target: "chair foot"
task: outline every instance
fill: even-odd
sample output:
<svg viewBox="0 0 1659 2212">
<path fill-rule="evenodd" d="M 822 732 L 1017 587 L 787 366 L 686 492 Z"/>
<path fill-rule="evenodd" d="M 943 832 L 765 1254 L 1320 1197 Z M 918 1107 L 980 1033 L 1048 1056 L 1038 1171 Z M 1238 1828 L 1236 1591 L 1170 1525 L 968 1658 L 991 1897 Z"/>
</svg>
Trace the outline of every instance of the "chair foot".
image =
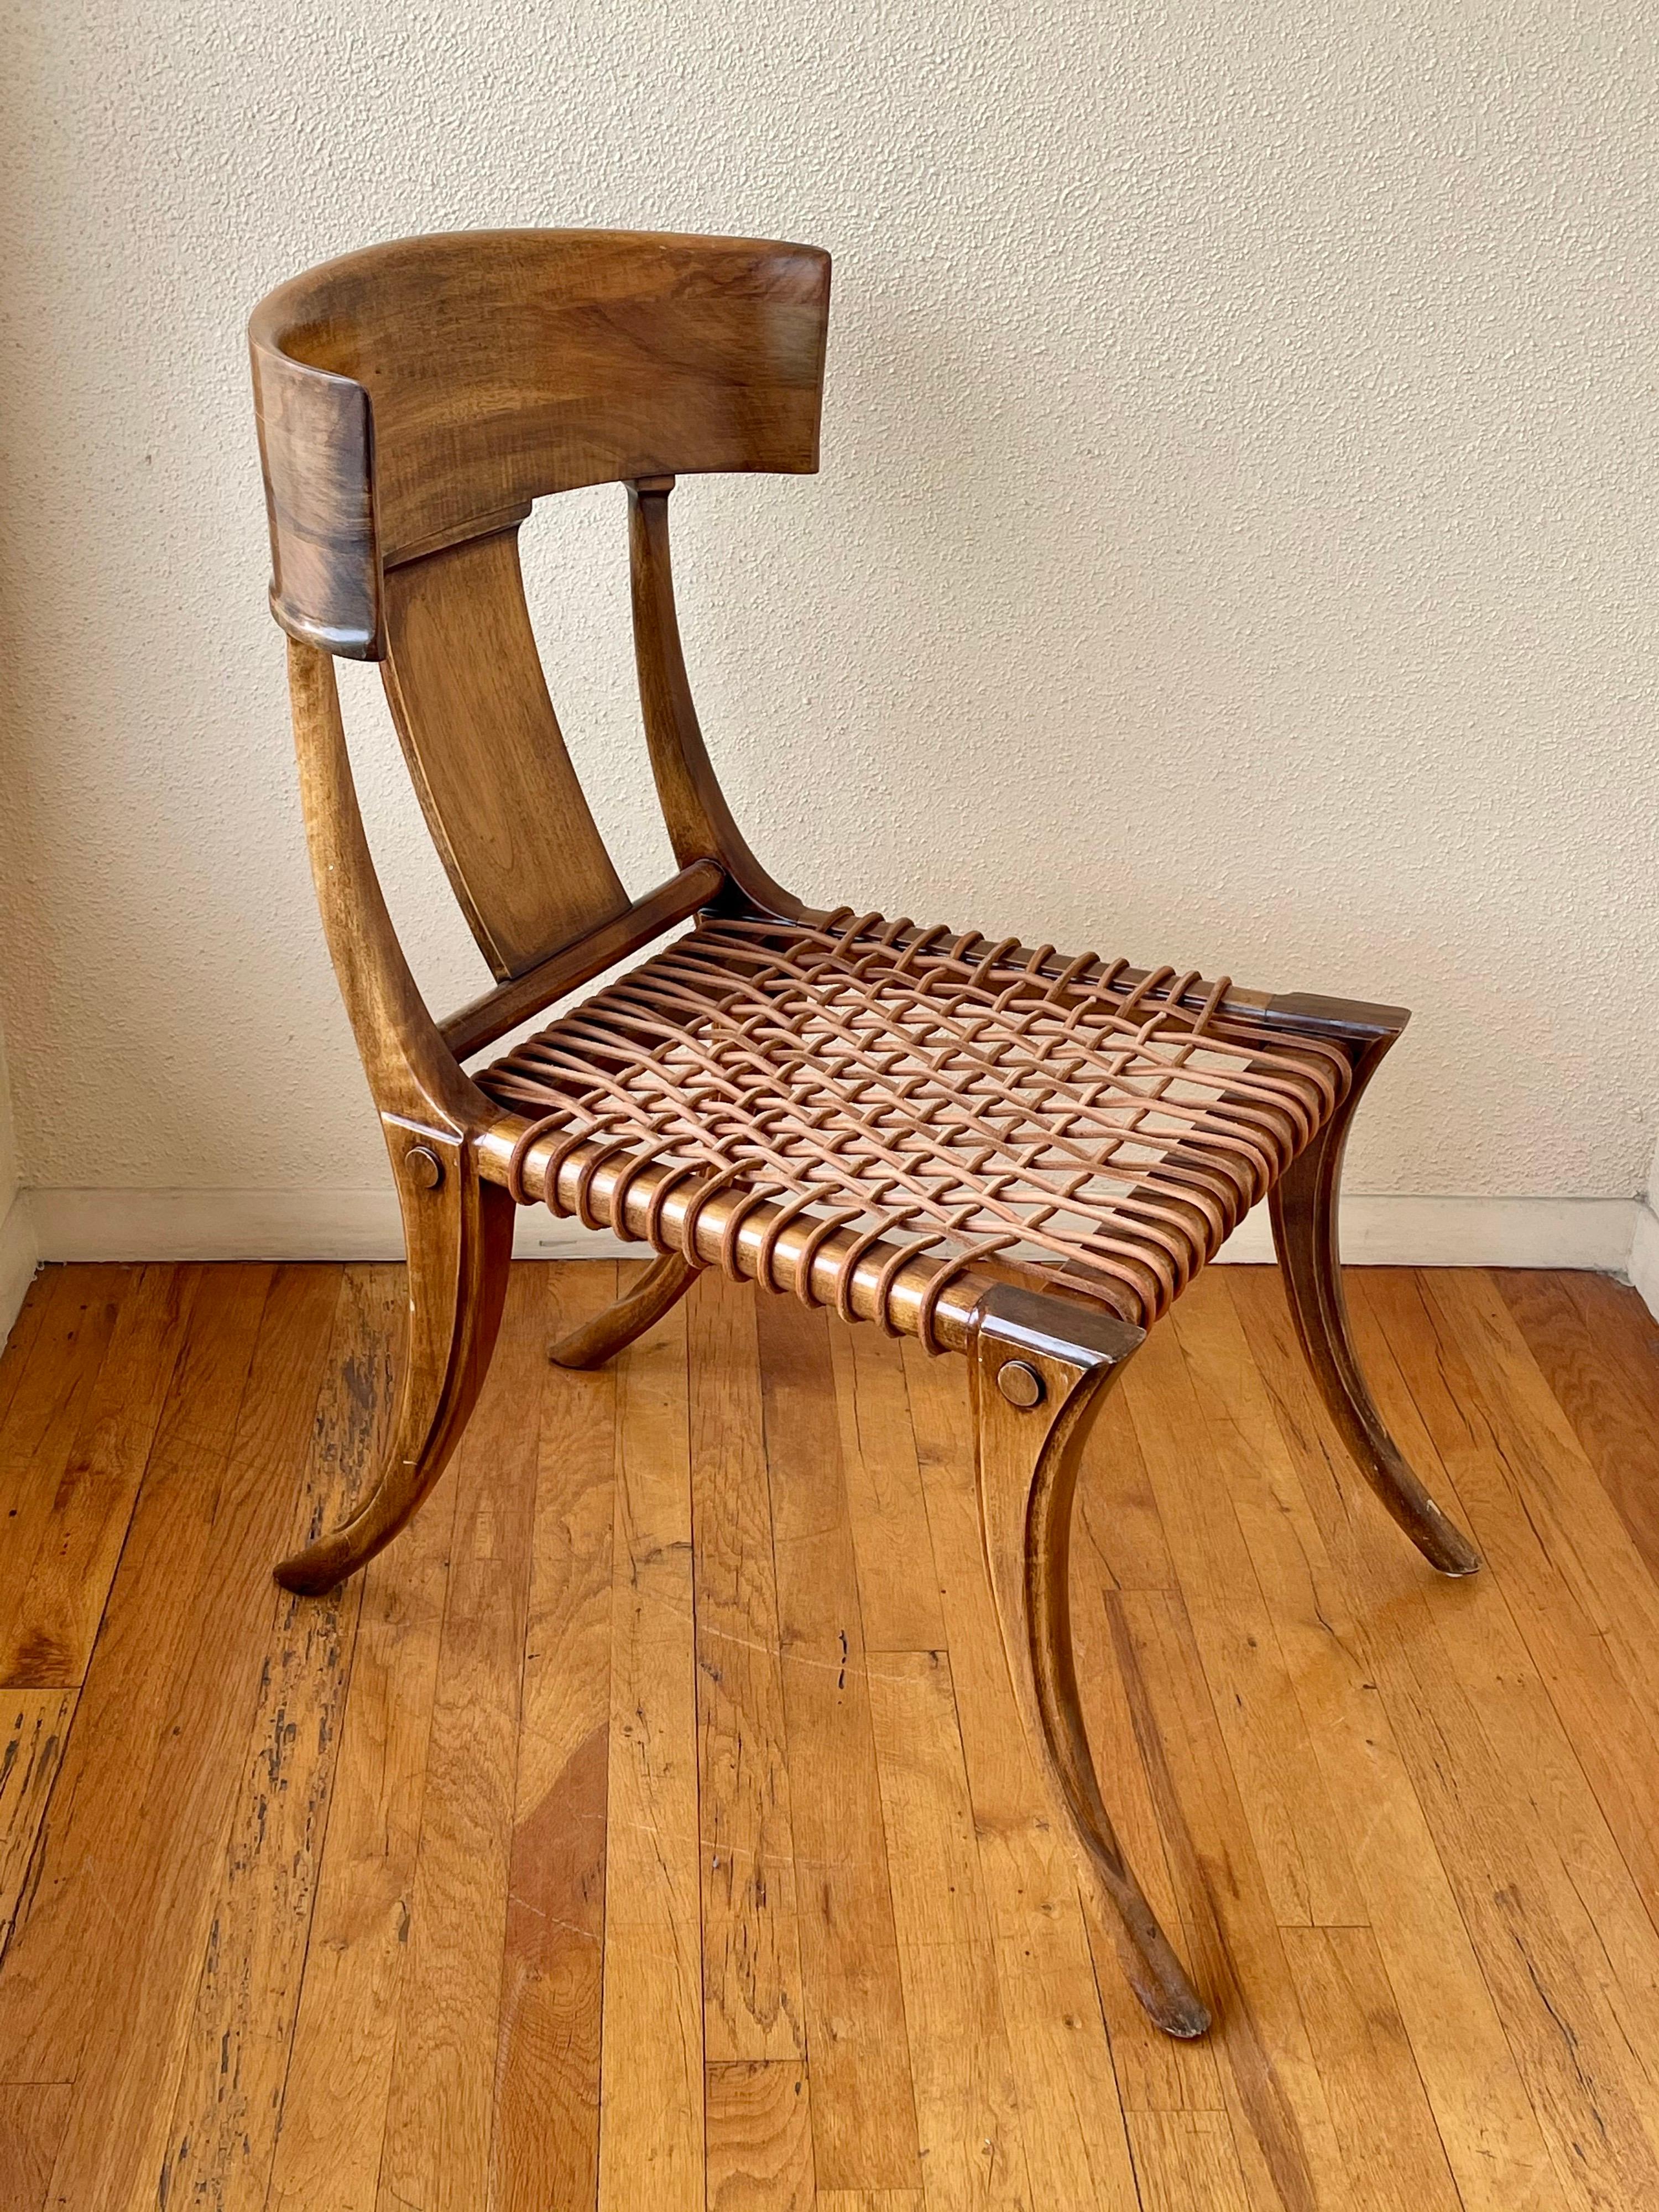
<svg viewBox="0 0 1659 2212">
<path fill-rule="evenodd" d="M 702 1269 L 675 1254 L 659 1257 L 635 1288 L 592 1319 L 570 1332 L 550 1348 L 550 1360 L 566 1368 L 585 1370 L 599 1367 L 623 1349 L 664 1316 L 686 1292 Z"/>
<path fill-rule="evenodd" d="M 1006 1285 L 989 1290 L 977 1310 L 971 1361 L 978 1500 L 987 1561 L 1017 1700 L 1039 1765 L 1060 1808 L 1079 1863 L 1105 1905 L 1127 1977 L 1151 2020 L 1166 2033 L 1186 2039 L 1203 2035 L 1212 2022 L 1121 1852 L 1100 1792 L 1078 1695 L 1069 1620 L 1068 1569 L 1070 1527 L 1081 1448 L 1094 1415 L 1143 1333 L 1115 1318 Z"/>
<path fill-rule="evenodd" d="M 402 1530 L 434 1485 L 465 1429 L 493 1352 L 506 1291 L 516 1206 L 507 1192 L 480 1180 L 465 1143 L 387 1118 L 385 1126 L 404 1214 L 409 1272 L 409 1316 L 405 1352 L 392 1426 L 369 1494 L 352 1518 L 277 1565 L 274 1577 L 285 1588 L 306 1596 L 325 1594 L 361 1568 Z"/>
<path fill-rule="evenodd" d="M 1481 1565 L 1479 1553 L 1419 1479 L 1391 1437 L 1370 1394 L 1354 1348 L 1341 1279 L 1338 1238 L 1338 1203 L 1342 1156 L 1354 1108 L 1388 1042 L 1369 1044 L 1356 1060 L 1353 1085 L 1336 1115 L 1274 1187 L 1269 1203 L 1276 1249 L 1296 1333 L 1322 1398 L 1358 1468 L 1390 1515 L 1439 1573 L 1455 1577 L 1474 1573 Z"/>
</svg>

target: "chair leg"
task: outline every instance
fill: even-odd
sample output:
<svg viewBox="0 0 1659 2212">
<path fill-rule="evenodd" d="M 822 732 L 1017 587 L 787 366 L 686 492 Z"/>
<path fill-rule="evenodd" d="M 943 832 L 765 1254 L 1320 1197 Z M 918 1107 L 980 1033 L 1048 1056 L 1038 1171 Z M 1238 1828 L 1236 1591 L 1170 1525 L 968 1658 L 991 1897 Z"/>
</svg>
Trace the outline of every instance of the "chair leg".
<svg viewBox="0 0 1659 2212">
<path fill-rule="evenodd" d="M 1342 1158 L 1352 1112 L 1385 1046 L 1370 1048 L 1356 1062 L 1353 1085 L 1338 1113 L 1275 1186 L 1269 1200 L 1275 1245 L 1296 1332 L 1326 1406 L 1358 1467 L 1384 1506 L 1437 1571 L 1454 1577 L 1472 1574 L 1482 1563 L 1474 1546 L 1431 1496 L 1395 1444 L 1373 1401 L 1353 1347 L 1340 1266 L 1337 1209 Z"/>
<path fill-rule="evenodd" d="M 405 1353 L 391 1431 L 369 1493 L 352 1518 L 276 1567 L 276 1580 L 301 1595 L 322 1595 L 360 1569 L 404 1528 L 437 1480 L 466 1425 L 492 1355 L 505 1297 L 516 1206 L 506 1190 L 480 1180 L 466 1142 L 386 1117 L 383 1121 L 403 1212 L 408 1261 L 409 1313 Z"/>
<path fill-rule="evenodd" d="M 702 1269 L 676 1254 L 659 1256 L 634 1288 L 594 1317 L 568 1334 L 551 1347 L 549 1358 L 565 1368 L 586 1370 L 599 1367 L 656 1323 L 684 1295 Z"/>
<path fill-rule="evenodd" d="M 1007 1285 L 989 1291 L 978 1307 L 971 1364 L 978 1500 L 987 1561 L 1016 1696 L 1029 1738 L 1048 1784 L 1058 1801 L 1080 1866 L 1105 1905 L 1127 1978 L 1153 2022 L 1173 2037 L 1202 2036 L 1211 2021 L 1122 1855 L 1101 1795 L 1078 1695 L 1069 1620 L 1068 1563 L 1072 1512 L 1082 1444 L 1095 1413 L 1142 1333 L 1121 1321 Z"/>
</svg>

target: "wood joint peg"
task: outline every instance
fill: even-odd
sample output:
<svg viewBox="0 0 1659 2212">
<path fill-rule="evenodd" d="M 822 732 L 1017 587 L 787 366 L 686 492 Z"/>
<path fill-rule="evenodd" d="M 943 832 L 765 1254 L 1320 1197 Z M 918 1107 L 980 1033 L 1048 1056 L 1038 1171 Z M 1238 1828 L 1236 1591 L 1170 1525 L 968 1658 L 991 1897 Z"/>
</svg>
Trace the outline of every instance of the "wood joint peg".
<svg viewBox="0 0 1659 2212">
<path fill-rule="evenodd" d="M 436 1191 L 443 1183 L 445 1174 L 444 1164 L 438 1153 L 429 1146 L 417 1144 L 410 1147 L 404 1155 L 403 1164 L 405 1176 L 415 1188 L 428 1191 Z"/>
<path fill-rule="evenodd" d="M 1020 1409 L 1033 1409 L 1040 1405 L 1046 1395 L 1046 1386 L 1038 1370 L 1025 1360 L 1010 1359 L 998 1369 L 995 1378 L 998 1390 L 1006 1401 Z"/>
</svg>

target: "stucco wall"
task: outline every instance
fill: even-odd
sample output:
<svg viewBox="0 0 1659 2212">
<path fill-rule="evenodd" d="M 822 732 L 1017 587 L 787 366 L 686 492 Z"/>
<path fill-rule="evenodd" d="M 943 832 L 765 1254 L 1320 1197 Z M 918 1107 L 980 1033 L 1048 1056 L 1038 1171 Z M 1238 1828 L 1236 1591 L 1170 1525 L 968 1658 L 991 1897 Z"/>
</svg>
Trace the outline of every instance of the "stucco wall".
<svg viewBox="0 0 1659 2212">
<path fill-rule="evenodd" d="M 0 980 L 26 1180 L 38 1186 L 324 1189 L 380 1184 L 383 1159 L 318 933 L 297 820 L 241 331 L 251 303 L 284 274 L 374 238 L 452 225 L 593 222 L 800 237 L 836 256 L 823 474 L 815 481 L 687 483 L 675 500 L 686 632 L 708 731 L 741 813 L 772 867 L 807 893 L 1293 987 L 1407 1001 L 1419 1017 L 1362 1121 L 1349 1179 L 1361 1191 L 1630 1196 L 1644 1181 L 1659 1092 L 1654 861 L 1659 47 L 1650 9 L 1036 6 L 877 9 L 842 0 L 372 6 L 82 3 L 5 11 L 0 599 L 4 762 Z M 546 509 L 533 526 L 532 582 L 555 699 L 635 884 L 665 873 L 630 692 L 622 493 L 611 489 Z M 390 891 L 440 1003 L 471 994 L 483 972 L 429 854 L 365 673 L 349 684 Z"/>
<path fill-rule="evenodd" d="M 0 1035 L 0 1343 L 4 1340 L 34 1270 L 37 1248 L 27 1206 L 19 1199 L 19 1176 L 3 1035 Z"/>
<path fill-rule="evenodd" d="M 20 1182 L 3 1032 L 0 1032 L 0 1222 L 4 1221 Z"/>
</svg>

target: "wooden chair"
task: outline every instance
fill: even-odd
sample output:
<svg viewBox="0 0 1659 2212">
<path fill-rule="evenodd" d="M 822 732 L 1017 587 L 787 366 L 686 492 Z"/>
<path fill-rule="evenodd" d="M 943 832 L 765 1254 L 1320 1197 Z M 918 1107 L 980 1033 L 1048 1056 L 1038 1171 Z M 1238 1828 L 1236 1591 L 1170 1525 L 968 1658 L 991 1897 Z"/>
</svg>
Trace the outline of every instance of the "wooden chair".
<svg viewBox="0 0 1659 2212">
<path fill-rule="evenodd" d="M 969 1359 L 986 1559 L 1024 1724 L 1147 2013 L 1172 2035 L 1203 2033 L 1206 2014 L 1120 1852 L 1093 1769 L 1076 1692 L 1067 1612 L 1068 1527 L 1083 1440 L 1124 1362 L 1249 1208 L 1266 1197 L 1298 1336 L 1334 1423 L 1385 1507 L 1442 1573 L 1468 1574 L 1478 1557 L 1405 1463 L 1378 1416 L 1354 1356 L 1338 1268 L 1336 1203 L 1342 1148 L 1355 1104 L 1407 1017 L 1395 1008 L 1263 992 L 854 912 L 810 910 L 765 872 L 733 822 L 705 750 L 684 666 L 671 578 L 667 504 L 678 473 L 816 470 L 830 271 L 825 253 L 793 244 L 607 232 L 471 233 L 398 241 L 324 265 L 270 295 L 250 326 L 275 569 L 270 604 L 286 633 L 306 823 L 325 932 L 388 1145 L 406 1232 L 410 1304 L 407 1348 L 391 1438 L 362 1509 L 276 1571 L 294 1591 L 325 1592 L 391 1541 L 436 1482 L 477 1397 L 501 1316 L 516 1206 L 532 1202 L 651 1246 L 659 1256 L 636 1288 L 551 1354 L 567 1365 L 597 1364 L 652 1325 L 708 1265 Z M 526 612 L 516 532 L 538 496 L 614 480 L 628 486 L 637 672 L 650 762 L 680 872 L 644 898 L 629 899 L 566 757 Z M 440 1024 L 412 982 L 376 881 L 352 783 L 331 665 L 336 655 L 378 660 L 411 775 L 452 884 L 499 983 Z M 584 982 L 657 944 L 624 977 L 482 1073 L 464 1064 Z"/>
</svg>

